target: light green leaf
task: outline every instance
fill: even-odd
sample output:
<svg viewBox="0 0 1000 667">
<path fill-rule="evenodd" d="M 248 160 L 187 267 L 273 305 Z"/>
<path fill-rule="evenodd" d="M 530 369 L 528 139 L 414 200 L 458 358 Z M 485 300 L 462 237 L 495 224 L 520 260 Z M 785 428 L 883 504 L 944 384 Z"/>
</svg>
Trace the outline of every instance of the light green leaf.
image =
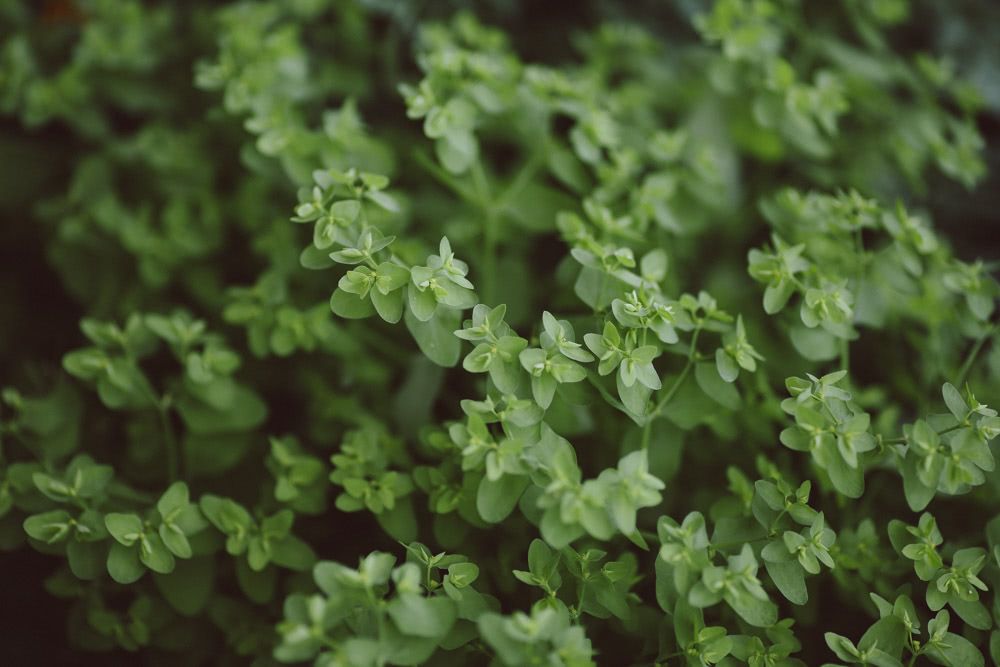
<svg viewBox="0 0 1000 667">
<path fill-rule="evenodd" d="M 516 505 L 521 495 L 527 487 L 530 480 L 527 476 L 506 474 L 496 481 L 492 481 L 485 477 L 481 481 L 478 487 L 476 498 L 476 508 L 482 518 L 489 523 L 498 523 L 507 517 Z"/>
<path fill-rule="evenodd" d="M 405 593 L 400 595 L 388 605 L 387 610 L 394 623 L 404 634 L 430 638 L 442 638 L 449 632 L 456 619 L 456 608 L 454 603 L 449 599 L 441 597 L 427 598 L 411 593 Z"/>
<path fill-rule="evenodd" d="M 112 579 L 121 584 L 130 584 L 142 577 L 146 570 L 141 564 L 137 548 L 124 546 L 120 543 L 116 542 L 111 545 L 107 561 L 108 572 Z"/>
<path fill-rule="evenodd" d="M 422 321 L 413 315 L 411 310 L 407 309 L 404 318 L 407 328 L 413 336 L 423 354 L 434 363 L 443 367 L 452 367 L 457 364 L 461 355 L 461 340 L 455 336 L 453 332 L 457 328 L 461 318 L 459 311 L 443 309 L 435 314 L 427 321 Z"/>
<path fill-rule="evenodd" d="M 731 410 L 739 409 L 742 403 L 739 393 L 733 385 L 723 380 L 717 369 L 716 364 L 708 362 L 698 362 L 695 367 L 695 377 L 698 385 L 705 394 L 721 405 Z"/>
<path fill-rule="evenodd" d="M 361 319 L 366 318 L 374 314 L 375 309 L 370 300 L 366 297 L 362 298 L 355 294 L 348 293 L 338 287 L 333 293 L 330 299 L 330 306 L 332 311 L 337 315 L 346 319 Z"/>
</svg>

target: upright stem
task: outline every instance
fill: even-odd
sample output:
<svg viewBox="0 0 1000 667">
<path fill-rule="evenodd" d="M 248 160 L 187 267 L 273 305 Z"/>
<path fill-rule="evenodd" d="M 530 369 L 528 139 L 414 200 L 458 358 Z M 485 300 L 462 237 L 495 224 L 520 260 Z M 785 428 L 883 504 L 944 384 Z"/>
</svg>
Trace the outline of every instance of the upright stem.
<svg viewBox="0 0 1000 667">
<path fill-rule="evenodd" d="M 787 512 L 787 508 L 783 508 L 777 516 L 772 522 L 768 530 L 769 536 L 773 536 L 776 529 L 781 519 L 785 516 Z"/>
<path fill-rule="evenodd" d="M 495 303 L 494 287 L 496 279 L 496 238 L 498 219 L 498 208 L 493 198 L 488 180 L 480 162 L 475 160 L 472 167 L 472 173 L 479 199 L 481 209 L 484 215 L 482 241 L 483 278 L 482 301 L 486 303 Z"/>
<path fill-rule="evenodd" d="M 697 350 L 697 342 L 701 329 L 700 324 L 693 332 L 686 363 L 680 374 L 672 385 L 647 418 L 651 421 L 658 417 L 661 411 L 669 402 L 686 379 L 694 364 Z"/>
<path fill-rule="evenodd" d="M 907 441 L 904 435 L 896 438 L 886 439 L 882 441 L 885 444 L 905 444 Z M 965 424 L 957 424 L 953 426 L 937 432 L 938 435 L 943 435 L 956 430 L 965 426 Z"/>
<path fill-rule="evenodd" d="M 531 181 L 546 161 L 548 153 L 547 146 L 543 145 L 539 148 L 528 158 L 507 187 L 495 200 L 498 209 L 503 210 Z"/>
<path fill-rule="evenodd" d="M 960 387 L 964 382 L 975 360 L 985 343 L 997 330 L 999 324 L 994 324 L 979 338 L 969 352 L 960 368 L 959 373 L 956 379 L 955 385 Z"/>
<path fill-rule="evenodd" d="M 617 409 L 632 418 L 632 415 L 624 405 L 617 399 L 612 396 L 605 388 L 592 369 L 587 369 L 587 379 L 599 392 L 606 402 Z"/>
<path fill-rule="evenodd" d="M 439 181 L 450 189 L 468 203 L 477 206 L 481 204 L 478 194 L 468 189 L 465 184 L 460 182 L 449 173 L 437 165 L 434 160 L 421 151 L 416 151 L 413 155 L 416 162 Z"/>
<path fill-rule="evenodd" d="M 163 399 L 157 402 L 157 410 L 164 438 L 168 478 L 171 483 L 177 481 L 181 473 L 181 456 L 178 444 L 170 421 L 169 408 L 169 396 L 165 396 Z"/>
<path fill-rule="evenodd" d="M 581 580 L 578 598 L 578 603 L 575 610 L 574 619 L 578 619 L 582 614 L 582 606 L 584 602 L 586 587 L 588 579 L 584 578 Z"/>
</svg>

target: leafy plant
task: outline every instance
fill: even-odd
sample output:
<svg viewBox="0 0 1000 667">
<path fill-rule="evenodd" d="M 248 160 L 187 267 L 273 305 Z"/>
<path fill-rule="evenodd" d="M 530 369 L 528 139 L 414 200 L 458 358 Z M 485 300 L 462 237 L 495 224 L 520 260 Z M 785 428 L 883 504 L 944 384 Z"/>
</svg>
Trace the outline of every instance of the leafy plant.
<svg viewBox="0 0 1000 667">
<path fill-rule="evenodd" d="M 985 184 L 997 91 L 970 84 L 990 32 L 956 8 L 915 0 L 809 3 L 786 0 L 722 0 L 654 6 L 592 2 L 549 19 L 518 3 L 440 3 L 309 0 L 245 0 L 221 4 L 75 0 L 38 5 L 0 1 L 0 144 L 6 156 L 0 206 L 32 224 L 8 225 L 30 261 L 15 261 L 0 346 L 13 351 L 0 397 L 0 549 L 33 548 L 53 599 L 39 627 L 65 616 L 68 650 L 141 652 L 145 661 L 191 664 L 440 665 L 940 665 L 965 667 L 1000 661 L 1000 493 L 995 474 L 1000 388 L 995 244 L 981 243 L 953 201 L 997 203 Z M 13 647 L 12 664 L 60 661 L 48 627 L 50 649 Z M 928 54 L 963 29 L 971 45 L 957 61 Z M 37 596 L 34 576 L 11 582 L 10 596 Z M 995 6 L 968 3 L 999 22 Z"/>
</svg>

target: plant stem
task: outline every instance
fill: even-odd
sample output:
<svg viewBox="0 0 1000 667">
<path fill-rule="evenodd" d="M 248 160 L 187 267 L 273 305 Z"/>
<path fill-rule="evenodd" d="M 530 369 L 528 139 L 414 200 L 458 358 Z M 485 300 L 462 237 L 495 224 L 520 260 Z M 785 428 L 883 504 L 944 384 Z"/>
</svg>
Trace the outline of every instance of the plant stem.
<svg viewBox="0 0 1000 667">
<path fill-rule="evenodd" d="M 700 325 L 693 331 L 686 363 L 680 374 L 664 396 L 658 403 L 648 418 L 651 421 L 659 416 L 661 411 L 669 402 L 686 379 L 694 364 L 697 353 L 697 342 L 701 329 Z"/>
<path fill-rule="evenodd" d="M 123 484 L 113 482 L 108 488 L 109 495 L 120 499 L 146 505 L 154 504 L 156 501 L 156 497 L 150 494 L 135 490 Z"/>
<path fill-rule="evenodd" d="M 727 549 L 745 544 L 752 544 L 769 539 L 767 536 L 745 541 L 732 541 L 715 543 L 711 543 L 710 546 L 713 550 L 717 552 L 720 550 Z"/>
<path fill-rule="evenodd" d="M 841 369 L 849 372 L 850 358 L 850 352 L 849 348 L 850 344 L 848 340 L 844 338 L 840 338 L 840 363 Z"/>
<path fill-rule="evenodd" d="M 386 356 L 398 363 L 404 365 L 408 365 L 412 360 L 414 353 L 402 347 L 393 339 L 385 335 L 374 326 L 369 326 L 364 328 L 363 334 L 358 334 L 357 338 L 364 340 L 371 349 L 377 354 Z"/>
<path fill-rule="evenodd" d="M 499 210 L 504 210 L 512 199 L 514 199 L 527 184 L 532 180 L 539 170 L 545 163 L 548 155 L 547 146 L 543 145 L 530 156 L 519 170 L 517 174 L 506 188 L 495 200 L 495 204 Z"/>
<path fill-rule="evenodd" d="M 651 419 L 647 419 L 643 428 L 641 443 L 641 448 L 643 451 L 648 450 L 650 438 L 651 427 L 653 422 Z"/>
<path fill-rule="evenodd" d="M 162 430 L 163 429 L 166 458 L 168 478 L 171 483 L 176 482 L 181 473 L 181 454 L 179 448 L 170 419 L 169 410 L 170 399 L 169 395 L 165 395 L 162 400 L 157 402 L 157 410 Z"/>
<path fill-rule="evenodd" d="M 787 508 L 783 508 L 781 511 L 773 521 L 768 529 L 768 535 L 772 537 L 780 521 L 787 513 Z"/>
<path fill-rule="evenodd" d="M 997 330 L 999 324 L 994 324 L 978 339 L 967 355 L 959 371 L 955 385 L 959 387 L 963 384 L 975 360 L 985 343 Z"/>
<path fill-rule="evenodd" d="M 440 167 L 429 157 L 422 151 L 413 152 L 415 161 L 439 181 L 461 197 L 466 202 L 475 206 L 482 206 L 482 202 L 477 194 L 473 192 L 447 172 Z"/>
<path fill-rule="evenodd" d="M 630 417 L 633 417 L 632 413 L 617 399 L 610 394 L 600 381 L 599 377 L 595 377 L 593 370 L 587 369 L 587 379 L 599 392 L 606 402 L 617 409 Z"/>
<path fill-rule="evenodd" d="M 497 214 L 499 208 L 493 199 L 490 186 L 480 161 L 475 161 L 472 166 L 472 174 L 475 182 L 481 209 L 484 216 L 482 234 L 482 260 L 483 264 L 482 291 L 482 302 L 487 303 L 495 303 L 494 287 L 496 282 L 496 258 L 497 228 L 499 221 Z"/>
<path fill-rule="evenodd" d="M 886 439 L 882 441 L 885 444 L 906 444 L 906 439 L 904 435 L 896 438 Z M 938 435 L 943 435 L 963 427 L 966 425 L 964 424 L 957 424 L 953 426 L 937 432 Z"/>
<path fill-rule="evenodd" d="M 582 606 L 584 602 L 585 592 L 586 590 L 587 578 L 583 578 L 581 581 L 578 599 L 578 603 L 575 610 L 574 619 L 579 619 L 582 613 Z"/>
</svg>

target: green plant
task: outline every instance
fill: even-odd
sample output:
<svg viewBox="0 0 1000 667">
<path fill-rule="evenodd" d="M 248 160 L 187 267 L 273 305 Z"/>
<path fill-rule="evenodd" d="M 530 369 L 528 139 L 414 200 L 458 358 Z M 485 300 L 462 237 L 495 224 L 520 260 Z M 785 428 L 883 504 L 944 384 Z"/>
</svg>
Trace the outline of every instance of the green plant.
<svg viewBox="0 0 1000 667">
<path fill-rule="evenodd" d="M 576 56 L 544 47 L 498 2 L 467 12 L 413 3 L 256 0 L 221 5 L 75 0 L 31 8 L 0 1 L 0 109 L 16 131 L 0 131 L 0 144 L 45 166 L 38 182 L 8 164 L 0 204 L 30 214 L 65 306 L 55 327 L 16 290 L 0 316 L 17 323 L 19 350 L 0 411 L 0 548 L 47 553 L 45 587 L 64 604 L 73 649 L 140 651 L 151 660 L 189 664 L 444 665 L 674 665 L 937 664 L 959 667 L 1000 661 L 1000 497 L 994 455 L 1000 395 L 995 244 L 975 260 L 930 218 L 950 215 L 934 191 L 976 187 L 987 175 L 979 124 L 998 112 L 951 64 L 911 45 L 904 30 L 936 11 L 923 2 L 741 0 L 612 11 L 597 1 L 574 24 Z M 671 34 L 678 17 L 694 32 Z M 67 161 L 53 151 L 72 139 Z"/>
</svg>

